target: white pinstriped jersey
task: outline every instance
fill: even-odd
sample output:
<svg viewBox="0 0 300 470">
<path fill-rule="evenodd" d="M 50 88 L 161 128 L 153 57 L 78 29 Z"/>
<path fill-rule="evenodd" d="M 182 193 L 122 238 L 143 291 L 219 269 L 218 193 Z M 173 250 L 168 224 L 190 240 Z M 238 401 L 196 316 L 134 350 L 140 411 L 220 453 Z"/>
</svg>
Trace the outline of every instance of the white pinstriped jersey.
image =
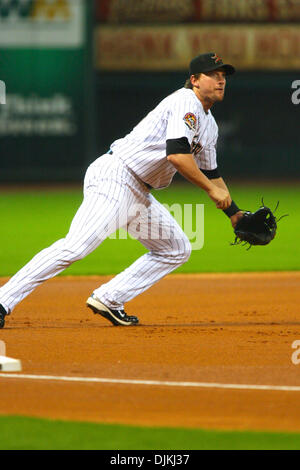
<svg viewBox="0 0 300 470">
<path fill-rule="evenodd" d="M 211 170 L 217 168 L 216 151 L 216 146 L 218 135 L 218 127 L 209 109 L 206 114 L 200 101 L 191 89 L 181 88 L 164 99 L 125 137 L 114 142 L 110 147 L 140 179 L 155 188 L 162 188 L 168 186 L 171 182 L 176 170 L 172 164 L 167 160 L 166 151 L 166 141 L 170 139 L 187 138 L 191 147 L 191 151 L 200 169 Z"/>
</svg>

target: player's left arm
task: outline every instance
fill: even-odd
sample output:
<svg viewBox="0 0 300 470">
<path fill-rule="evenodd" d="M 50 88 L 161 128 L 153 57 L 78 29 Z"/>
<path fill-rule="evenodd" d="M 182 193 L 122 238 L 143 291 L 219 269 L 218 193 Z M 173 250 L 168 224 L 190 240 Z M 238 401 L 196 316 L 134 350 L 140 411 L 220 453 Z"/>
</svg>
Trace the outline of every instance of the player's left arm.
<svg viewBox="0 0 300 470">
<path fill-rule="evenodd" d="M 228 212 L 227 214 L 230 218 L 232 226 L 235 227 L 238 221 L 243 215 L 243 211 L 239 210 L 236 209 L 238 209 L 235 203 L 233 202 L 230 210 L 230 207 L 227 212 L 226 210 L 225 213 Z M 219 177 L 215 178 L 211 178 L 211 182 L 217 186 L 218 187 L 225 190 L 230 194 L 230 192 L 224 180 L 220 175 Z M 231 211 L 233 212 L 236 210 L 238 211 L 233 214 L 234 215 L 230 215 Z"/>
<path fill-rule="evenodd" d="M 201 170 L 210 180 L 214 185 L 230 193 L 230 192 L 224 180 L 220 174 L 218 170 L 217 159 L 217 153 L 218 127 L 215 122 L 215 129 L 214 138 L 211 145 L 201 151 L 199 155 L 199 164 L 204 163 L 205 170 L 201 168 Z M 244 212 L 240 210 L 236 204 L 232 199 L 230 195 L 231 204 L 225 211 L 223 208 L 223 211 L 229 218 L 234 229 L 237 223 L 243 215 Z"/>
</svg>

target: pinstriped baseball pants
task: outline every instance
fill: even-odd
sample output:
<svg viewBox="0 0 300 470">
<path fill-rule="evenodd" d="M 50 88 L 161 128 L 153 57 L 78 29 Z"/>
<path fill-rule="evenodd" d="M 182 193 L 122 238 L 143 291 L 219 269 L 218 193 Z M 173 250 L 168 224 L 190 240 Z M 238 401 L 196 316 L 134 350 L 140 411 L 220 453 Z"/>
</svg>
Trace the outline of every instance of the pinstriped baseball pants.
<svg viewBox="0 0 300 470">
<path fill-rule="evenodd" d="M 142 183 L 135 178 L 117 156 L 105 154 L 89 166 L 84 179 L 84 198 L 72 222 L 67 235 L 36 255 L 4 285 L 0 289 L 0 302 L 9 313 L 13 308 L 43 282 L 57 275 L 73 263 L 85 257 L 94 250 L 109 236 L 119 228 L 124 228 L 147 248 L 148 252 L 139 258 L 129 267 L 109 281 L 94 290 L 95 295 L 110 308 L 120 309 L 124 308 L 124 304 L 143 292 L 166 275 L 188 260 L 191 250 L 190 242 L 173 217 L 149 192 Z"/>
</svg>

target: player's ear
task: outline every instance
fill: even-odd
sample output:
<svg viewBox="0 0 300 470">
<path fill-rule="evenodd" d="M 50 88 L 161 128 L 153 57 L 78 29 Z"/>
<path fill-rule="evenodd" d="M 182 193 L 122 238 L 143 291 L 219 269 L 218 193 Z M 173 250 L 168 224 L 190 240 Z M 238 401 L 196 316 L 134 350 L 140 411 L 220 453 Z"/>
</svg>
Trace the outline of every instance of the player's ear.
<svg viewBox="0 0 300 470">
<path fill-rule="evenodd" d="M 201 74 L 200 72 L 199 74 L 191 75 L 190 79 L 191 83 L 194 87 L 199 88 L 199 81 Z"/>
</svg>

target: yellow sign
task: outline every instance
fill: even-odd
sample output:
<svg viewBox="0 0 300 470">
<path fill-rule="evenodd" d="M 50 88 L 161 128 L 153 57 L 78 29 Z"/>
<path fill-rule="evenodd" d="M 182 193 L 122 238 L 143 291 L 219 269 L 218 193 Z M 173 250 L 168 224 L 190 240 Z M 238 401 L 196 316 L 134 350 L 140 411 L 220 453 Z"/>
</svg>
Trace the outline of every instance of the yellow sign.
<svg viewBox="0 0 300 470">
<path fill-rule="evenodd" d="M 36 0 L 33 4 L 31 15 L 32 18 L 38 18 L 42 17 L 48 20 L 52 20 L 56 17 L 60 17 L 66 20 L 70 19 L 71 13 L 69 5 L 69 0 L 57 0 L 50 2 L 46 0 Z"/>
<path fill-rule="evenodd" d="M 83 20 L 85 13 L 85 0 L 0 0 L 0 47 L 15 47 L 34 48 L 39 47 L 70 48 L 76 48 L 82 45 L 84 38 L 84 25 Z"/>
</svg>

